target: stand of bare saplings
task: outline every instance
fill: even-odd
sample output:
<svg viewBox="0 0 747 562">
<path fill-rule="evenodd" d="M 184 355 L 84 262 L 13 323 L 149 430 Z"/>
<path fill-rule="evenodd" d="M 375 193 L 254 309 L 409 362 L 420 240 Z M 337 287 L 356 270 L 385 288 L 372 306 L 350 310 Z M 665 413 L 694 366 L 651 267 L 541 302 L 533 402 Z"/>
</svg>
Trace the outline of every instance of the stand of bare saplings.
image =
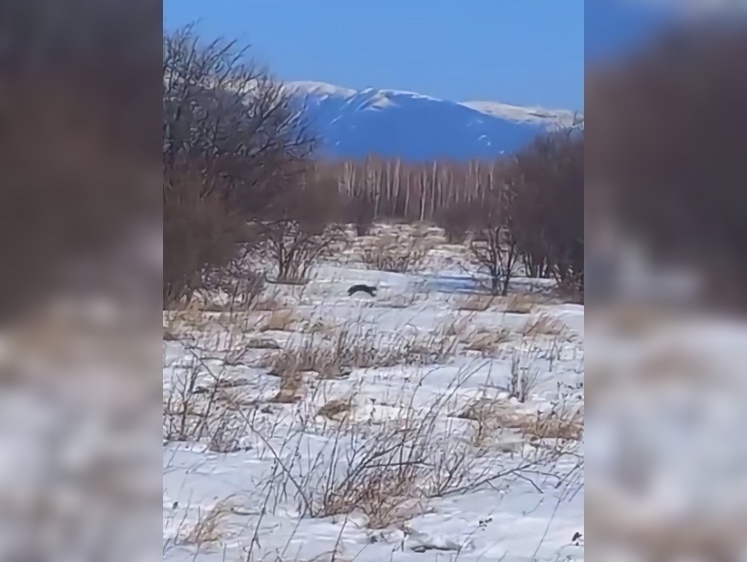
<svg viewBox="0 0 747 562">
<path fill-rule="evenodd" d="M 492 161 L 410 163 L 369 157 L 361 161 L 332 162 L 313 158 L 316 141 L 299 100 L 263 68 L 246 60 L 246 53 L 221 40 L 203 45 L 189 27 L 164 37 L 163 151 L 164 255 L 163 293 L 164 307 L 189 298 L 197 291 L 221 291 L 241 296 L 245 304 L 261 291 L 263 282 L 305 283 L 315 262 L 343 242 L 344 225 L 352 225 L 359 236 L 367 233 L 375 221 L 431 222 L 443 228 L 450 242 L 465 244 L 474 264 L 489 274 L 489 292 L 505 295 L 512 275 L 518 271 L 533 277 L 552 277 L 577 300 L 583 302 L 583 127 L 544 135 L 517 154 Z M 256 269 L 257 262 L 272 265 L 272 273 Z"/>
</svg>

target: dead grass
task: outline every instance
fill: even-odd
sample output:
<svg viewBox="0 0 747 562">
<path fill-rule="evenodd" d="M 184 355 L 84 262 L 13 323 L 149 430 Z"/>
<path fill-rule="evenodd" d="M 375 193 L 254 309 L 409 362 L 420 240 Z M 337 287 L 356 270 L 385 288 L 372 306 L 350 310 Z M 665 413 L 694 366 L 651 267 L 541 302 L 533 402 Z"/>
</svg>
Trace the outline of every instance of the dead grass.
<svg viewBox="0 0 747 562">
<path fill-rule="evenodd" d="M 232 513 L 234 505 L 231 497 L 220 501 L 208 511 L 198 515 L 198 520 L 192 528 L 187 533 L 183 540 L 188 544 L 194 545 L 199 547 L 206 544 L 213 544 L 221 542 L 224 538 L 221 526 L 228 515 Z"/>
<path fill-rule="evenodd" d="M 533 295 L 523 294 L 513 294 L 501 300 L 505 303 L 503 309 L 505 313 L 520 314 L 528 314 L 532 313 L 538 303 L 537 297 Z"/>
<path fill-rule="evenodd" d="M 464 341 L 468 336 L 471 330 L 475 315 L 473 314 L 451 317 L 444 322 L 437 331 L 447 337 L 454 337 Z"/>
<path fill-rule="evenodd" d="M 302 373 L 294 370 L 287 370 L 280 375 L 280 385 L 277 394 L 272 398 L 271 402 L 285 404 L 293 404 L 301 401 L 303 397 L 304 381 Z"/>
<path fill-rule="evenodd" d="M 286 308 L 284 309 L 280 309 L 272 310 L 268 316 L 264 319 L 260 329 L 261 332 L 272 331 L 292 331 L 293 324 L 297 321 L 295 313 L 292 309 Z"/>
<path fill-rule="evenodd" d="M 352 408 L 352 397 L 335 399 L 334 399 L 327 402 L 318 410 L 317 415 L 322 416 L 335 421 L 338 421 L 347 416 L 350 412 Z"/>
<path fill-rule="evenodd" d="M 380 334 L 369 328 L 352 323 L 339 328 L 329 339 L 315 333 L 305 337 L 301 345 L 293 344 L 267 359 L 261 365 L 271 369 L 273 373 L 280 374 L 291 371 L 316 371 L 321 378 L 339 378 L 347 376 L 353 368 L 383 368 L 401 365 L 422 365 L 443 363 L 455 352 L 456 340 L 437 333 L 422 339 Z"/>
<path fill-rule="evenodd" d="M 546 415 L 534 414 L 529 414 L 519 415 L 514 422 L 514 429 L 518 429 L 525 435 L 531 436 L 536 439 L 549 439 L 580 440 L 584 426 L 583 416 L 579 414 L 562 416 L 554 411 Z"/>
<path fill-rule="evenodd" d="M 498 352 L 500 346 L 512 340 L 512 334 L 508 329 L 504 328 L 489 329 L 481 328 L 476 331 L 466 335 L 465 342 L 466 344 L 464 349 L 467 351 L 474 351 L 479 352 L 484 355 L 492 355 Z"/>
<path fill-rule="evenodd" d="M 539 336 L 568 337 L 569 335 L 567 326 L 558 318 L 546 313 L 538 315 L 527 320 L 524 325 L 520 328 L 519 332 L 525 337 L 531 338 Z"/>
<path fill-rule="evenodd" d="M 382 528 L 405 522 L 423 511 L 424 488 L 420 486 L 424 468 L 422 461 L 431 445 L 425 438 L 428 430 L 409 424 L 403 428 L 392 428 L 377 434 L 362 447 L 354 451 L 341 468 L 336 461 L 329 465 L 329 472 L 318 475 L 324 480 L 315 486 L 315 493 L 311 502 L 312 516 L 325 517 L 347 514 L 357 510 L 366 514 L 369 528 Z"/>
<path fill-rule="evenodd" d="M 457 304 L 457 308 L 462 311 L 483 312 L 489 310 L 497 301 L 496 297 L 490 295 L 478 294 L 474 294 L 461 299 Z"/>
<path fill-rule="evenodd" d="M 474 443 L 480 446 L 484 446 L 502 430 L 513 430 L 534 440 L 551 439 L 580 440 L 583 429 L 583 417 L 580 413 L 568 414 L 561 414 L 554 410 L 548 413 L 523 412 L 519 410 L 507 400 L 481 398 L 466 407 L 457 417 L 475 422 Z"/>
<path fill-rule="evenodd" d="M 410 272 L 422 266 L 428 253 L 429 248 L 424 241 L 418 238 L 407 240 L 386 236 L 376 240 L 373 246 L 364 248 L 361 259 L 369 268 L 388 272 L 405 273 Z"/>
<path fill-rule="evenodd" d="M 536 386 L 538 373 L 531 365 L 523 365 L 521 360 L 522 356 L 519 352 L 514 352 L 511 358 L 511 375 L 507 389 L 510 396 L 515 398 L 520 402 L 525 402 L 529 396 L 533 388 Z"/>
<path fill-rule="evenodd" d="M 204 331 L 213 318 L 209 316 L 199 303 L 194 301 L 188 305 L 184 305 L 163 311 L 163 337 L 165 341 L 173 341 L 192 332 L 197 332 Z"/>
<path fill-rule="evenodd" d="M 252 310 L 260 312 L 270 312 L 280 310 L 286 306 L 277 298 L 273 296 L 264 298 L 259 299 L 252 305 Z"/>
</svg>

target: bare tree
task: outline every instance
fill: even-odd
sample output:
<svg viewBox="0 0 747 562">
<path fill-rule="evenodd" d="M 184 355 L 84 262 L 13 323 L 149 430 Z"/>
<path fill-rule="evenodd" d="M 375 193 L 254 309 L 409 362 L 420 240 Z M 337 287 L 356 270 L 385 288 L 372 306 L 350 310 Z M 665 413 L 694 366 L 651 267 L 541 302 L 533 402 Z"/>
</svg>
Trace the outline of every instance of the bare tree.
<svg viewBox="0 0 747 562">
<path fill-rule="evenodd" d="M 561 286 L 572 290 L 579 298 L 583 299 L 584 269 L 584 133 L 582 129 L 573 128 L 540 136 L 531 144 L 516 155 L 508 168 L 506 179 L 510 195 L 508 216 L 511 220 L 511 237 L 530 270 L 536 274 L 548 274 L 555 278 Z"/>
<path fill-rule="evenodd" d="M 309 171 L 299 183 L 285 190 L 283 196 L 274 202 L 266 214 L 266 219 L 261 224 L 265 255 L 275 266 L 275 283 L 303 283 L 307 281 L 310 270 L 319 259 L 329 253 L 336 244 L 344 240 L 344 232 L 339 223 L 341 213 L 338 189 L 336 183 L 327 183 L 314 176 L 313 171 Z"/>
<path fill-rule="evenodd" d="M 237 48 L 236 43 L 219 40 L 204 45 L 189 26 L 163 38 L 163 156 L 164 178 L 164 253 L 173 263 L 164 273 L 164 300 L 172 299 L 195 288 L 195 278 L 204 279 L 243 254 L 241 250 L 250 233 L 245 222 L 261 216 L 281 191 L 302 173 L 314 146 L 314 139 L 308 132 L 302 109 L 292 95 L 264 69 L 246 58 L 246 50 Z M 219 253 L 209 248 L 222 248 Z M 186 248 L 184 240 L 191 240 Z M 187 252 L 191 257 L 182 259 Z"/>
<path fill-rule="evenodd" d="M 246 49 L 238 49 L 235 43 L 218 40 L 203 46 L 190 27 L 164 37 L 163 71 L 164 75 L 163 113 L 164 167 L 171 170 L 187 162 L 197 162 L 210 176 L 205 186 L 206 191 L 219 190 L 223 196 L 232 198 L 253 213 L 259 213 L 272 197 L 280 181 L 303 171 L 302 165 L 312 152 L 315 143 L 305 121 L 303 109 L 294 97 L 262 67 L 247 59 Z"/>
<path fill-rule="evenodd" d="M 510 204 L 511 192 L 507 189 L 501 189 L 496 191 L 487 199 L 487 205 L 482 208 L 482 212 L 476 214 L 472 235 L 469 245 L 470 254 L 475 262 L 486 270 L 490 278 L 490 294 L 506 296 L 508 292 L 510 281 L 515 269 L 519 252 L 516 241 L 513 236 L 514 228 L 510 214 L 511 208 Z"/>
</svg>

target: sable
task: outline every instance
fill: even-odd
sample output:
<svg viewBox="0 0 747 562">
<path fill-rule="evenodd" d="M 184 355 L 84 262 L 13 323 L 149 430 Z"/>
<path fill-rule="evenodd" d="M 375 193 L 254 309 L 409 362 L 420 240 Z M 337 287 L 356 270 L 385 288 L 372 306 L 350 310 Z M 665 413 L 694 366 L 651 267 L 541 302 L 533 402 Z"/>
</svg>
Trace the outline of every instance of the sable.
<svg viewBox="0 0 747 562">
<path fill-rule="evenodd" d="M 372 297 L 375 297 L 377 289 L 374 287 L 363 284 L 352 285 L 348 290 L 348 295 L 351 296 L 358 292 L 363 292 L 368 294 Z"/>
</svg>

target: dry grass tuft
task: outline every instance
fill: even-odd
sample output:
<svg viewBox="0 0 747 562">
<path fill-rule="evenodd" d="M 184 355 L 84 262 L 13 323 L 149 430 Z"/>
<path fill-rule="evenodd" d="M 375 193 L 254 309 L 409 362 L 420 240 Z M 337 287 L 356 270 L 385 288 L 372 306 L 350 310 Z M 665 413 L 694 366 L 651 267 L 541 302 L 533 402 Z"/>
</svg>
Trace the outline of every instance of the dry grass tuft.
<svg viewBox="0 0 747 562">
<path fill-rule="evenodd" d="M 323 378 L 341 378 L 347 376 L 352 369 L 377 367 L 382 368 L 404 365 L 422 365 L 443 363 L 455 352 L 456 341 L 440 334 L 432 334 L 426 339 L 408 338 L 378 334 L 373 330 L 354 325 L 347 325 L 337 330 L 331 338 L 325 338 L 315 334 L 306 337 L 300 346 L 295 344 L 268 358 L 263 366 L 270 368 L 277 375 L 291 371 L 315 371 Z"/>
<path fill-rule="evenodd" d="M 277 393 L 270 402 L 286 404 L 294 404 L 302 400 L 304 383 L 302 373 L 288 370 L 280 375 L 280 385 Z"/>
<path fill-rule="evenodd" d="M 208 314 L 195 300 L 189 304 L 163 311 L 163 332 L 164 340 L 171 341 L 179 339 L 182 334 L 186 335 L 193 332 L 200 332 L 205 330 L 208 325 L 212 320 L 212 316 Z"/>
<path fill-rule="evenodd" d="M 363 248 L 362 260 L 369 268 L 387 272 L 406 273 L 414 270 L 422 265 L 430 249 L 423 240 L 417 238 L 407 241 L 389 236 L 378 239 L 371 247 Z"/>
<path fill-rule="evenodd" d="M 252 305 L 252 310 L 260 312 L 270 312 L 279 310 L 284 308 L 284 304 L 280 300 L 273 296 L 258 300 Z"/>
<path fill-rule="evenodd" d="M 478 294 L 474 294 L 460 300 L 457 305 L 458 309 L 462 311 L 483 312 L 488 310 L 497 302 L 496 297 L 490 295 Z"/>
<path fill-rule="evenodd" d="M 505 328 L 489 329 L 482 328 L 468 335 L 464 340 L 466 344 L 465 350 L 479 352 L 485 355 L 491 355 L 496 353 L 501 345 L 511 341 L 511 332 Z"/>
<path fill-rule="evenodd" d="M 519 430 L 525 435 L 530 436 L 536 439 L 549 439 L 580 440 L 584 426 L 583 416 L 579 414 L 561 416 L 554 412 L 545 415 L 537 414 L 529 414 L 517 415 L 511 428 Z"/>
<path fill-rule="evenodd" d="M 508 429 L 517 431 L 524 436 L 534 439 L 551 439 L 580 440 L 583 429 L 583 416 L 579 413 L 562 415 L 553 410 L 545 414 L 520 411 L 507 400 L 481 398 L 466 407 L 457 417 L 475 422 L 475 433 L 472 438 L 478 445 L 484 445 L 502 429 Z"/>
<path fill-rule="evenodd" d="M 537 303 L 537 299 L 535 296 L 526 294 L 514 294 L 505 298 L 504 312 L 515 314 L 530 314 L 534 309 Z"/>
<path fill-rule="evenodd" d="M 271 311 L 260 327 L 260 331 L 291 331 L 296 318 L 294 311 L 286 308 Z"/>
<path fill-rule="evenodd" d="M 334 399 L 327 402 L 318 410 L 317 415 L 322 416 L 335 421 L 339 421 L 348 415 L 352 408 L 352 398 L 341 399 Z"/>
<path fill-rule="evenodd" d="M 543 335 L 547 336 L 560 337 L 568 336 L 568 328 L 560 319 L 548 314 L 544 313 L 540 315 L 529 319 L 519 330 L 522 335 L 529 338 Z"/>
<path fill-rule="evenodd" d="M 437 332 L 441 334 L 445 337 L 454 337 L 464 341 L 466 340 L 471 330 L 473 321 L 475 316 L 473 313 L 468 315 L 459 315 L 451 317 L 445 320 L 442 325 L 438 328 Z"/>
<path fill-rule="evenodd" d="M 192 528 L 187 534 L 184 540 L 188 544 L 199 546 L 206 544 L 213 544 L 219 542 L 224 538 L 220 528 L 222 523 L 228 515 L 232 513 L 234 506 L 230 497 L 220 501 L 202 516 L 198 516 L 198 520 Z"/>
<path fill-rule="evenodd" d="M 509 396 L 516 398 L 520 402 L 525 402 L 529 396 L 530 393 L 537 383 L 538 372 L 530 366 L 522 365 L 521 356 L 519 353 L 513 353 L 511 360 L 511 376 L 508 388 Z"/>
</svg>

